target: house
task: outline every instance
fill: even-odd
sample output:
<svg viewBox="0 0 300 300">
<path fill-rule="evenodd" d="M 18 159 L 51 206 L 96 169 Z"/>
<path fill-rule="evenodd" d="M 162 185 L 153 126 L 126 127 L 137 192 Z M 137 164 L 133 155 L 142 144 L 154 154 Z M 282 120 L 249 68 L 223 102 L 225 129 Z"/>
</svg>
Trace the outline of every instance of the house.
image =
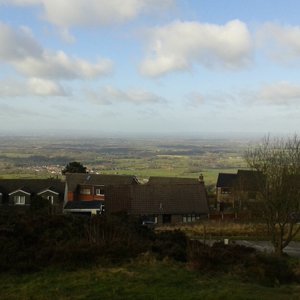
<svg viewBox="0 0 300 300">
<path fill-rule="evenodd" d="M 7 206 L 22 207 L 24 208 L 29 206 L 34 198 L 40 197 L 48 200 L 51 205 L 53 212 L 58 213 L 62 213 L 62 205 L 63 201 L 64 189 L 65 184 L 61 180 L 55 179 L 0 179 L 0 200 L 1 205 Z"/>
<path fill-rule="evenodd" d="M 159 224 L 187 222 L 192 222 L 202 218 L 206 218 L 209 212 L 208 205 L 204 183 L 194 179 L 189 181 L 183 178 L 181 182 L 180 178 L 163 178 L 160 180 L 156 177 L 155 180 L 151 180 L 146 184 L 142 185 L 122 186 L 112 186 L 107 189 L 106 200 L 106 212 L 109 213 L 125 212 L 131 215 L 140 216 L 143 220 L 152 221 Z"/>
<path fill-rule="evenodd" d="M 108 186 L 121 185 L 135 185 L 140 184 L 135 176 L 127 175 L 109 175 L 99 174 L 77 173 L 66 174 L 66 183 L 64 205 L 64 213 L 96 214 L 104 213 L 106 198 L 106 190 Z"/>
<path fill-rule="evenodd" d="M 260 185 L 264 183 L 264 180 L 262 174 L 256 171 L 250 170 L 238 170 L 236 174 L 226 173 L 219 173 L 217 182 L 216 187 L 217 200 L 219 211 L 233 210 L 238 210 L 246 208 L 248 202 L 256 200 L 257 193 L 259 189 Z"/>
<path fill-rule="evenodd" d="M 198 184 L 199 182 L 203 182 L 203 175 L 201 174 L 198 179 L 196 178 L 191 178 L 173 177 L 163 177 L 153 176 L 149 177 L 149 179 L 147 183 L 148 185 L 163 184 L 169 184 L 173 185 L 180 184 Z"/>
<path fill-rule="evenodd" d="M 235 196 L 236 206 L 240 208 L 241 209 L 246 209 L 249 202 L 254 202 L 258 199 L 257 198 L 258 191 L 260 191 L 262 186 L 266 183 L 265 182 L 264 176 L 260 172 L 252 170 L 238 170 L 235 185 Z"/>
<path fill-rule="evenodd" d="M 223 211 L 230 208 L 233 208 L 235 203 L 234 200 L 234 187 L 236 182 L 237 176 L 237 174 L 225 173 L 219 173 L 216 186 L 216 194 L 218 209 L 219 211 Z"/>
</svg>

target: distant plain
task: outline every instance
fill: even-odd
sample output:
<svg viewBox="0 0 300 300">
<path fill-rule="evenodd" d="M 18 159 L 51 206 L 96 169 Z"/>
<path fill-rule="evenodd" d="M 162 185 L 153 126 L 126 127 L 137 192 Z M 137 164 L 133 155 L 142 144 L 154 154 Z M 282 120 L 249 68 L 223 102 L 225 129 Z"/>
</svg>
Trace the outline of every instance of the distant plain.
<svg viewBox="0 0 300 300">
<path fill-rule="evenodd" d="M 246 168 L 243 156 L 244 151 L 256 141 L 245 138 L 233 139 L 186 138 L 182 137 L 150 138 L 59 138 L 37 137 L 0 137 L 0 178 L 16 178 L 57 177 L 61 176 L 61 170 L 69 161 L 78 161 L 85 165 L 91 173 L 116 174 L 129 174 L 136 175 L 141 182 L 145 182 L 151 176 L 198 177 L 202 172 L 207 185 L 214 185 L 219 172 L 234 172 L 239 168 Z"/>
</svg>

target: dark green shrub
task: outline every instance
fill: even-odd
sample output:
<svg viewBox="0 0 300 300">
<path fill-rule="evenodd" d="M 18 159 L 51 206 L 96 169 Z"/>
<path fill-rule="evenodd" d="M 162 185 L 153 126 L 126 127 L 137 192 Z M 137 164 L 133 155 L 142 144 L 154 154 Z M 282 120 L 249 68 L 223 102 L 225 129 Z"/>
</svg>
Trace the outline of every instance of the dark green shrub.
<svg viewBox="0 0 300 300">
<path fill-rule="evenodd" d="M 169 231 L 157 233 L 154 241 L 152 247 L 152 251 L 157 254 L 159 259 L 164 259 L 162 258 L 168 257 L 178 261 L 186 262 L 187 258 L 187 237 L 182 231 L 178 230 Z"/>
<path fill-rule="evenodd" d="M 280 284 L 284 284 L 293 282 L 297 280 L 295 275 L 288 261 L 288 258 L 284 257 L 279 257 L 274 255 L 268 254 L 257 254 L 253 259 L 249 261 L 245 268 L 245 277 L 251 280 L 254 280 L 259 283 L 268 286 L 272 286 Z"/>
<path fill-rule="evenodd" d="M 247 247 L 240 245 L 235 244 L 225 245 L 222 242 L 218 243 L 214 243 L 211 247 L 204 244 L 198 241 L 190 241 L 188 249 L 188 258 L 189 264 L 192 268 L 200 270 L 213 271 L 219 271 L 226 272 L 230 271 L 238 265 L 243 265 L 253 256 L 255 252 L 254 248 Z"/>
</svg>

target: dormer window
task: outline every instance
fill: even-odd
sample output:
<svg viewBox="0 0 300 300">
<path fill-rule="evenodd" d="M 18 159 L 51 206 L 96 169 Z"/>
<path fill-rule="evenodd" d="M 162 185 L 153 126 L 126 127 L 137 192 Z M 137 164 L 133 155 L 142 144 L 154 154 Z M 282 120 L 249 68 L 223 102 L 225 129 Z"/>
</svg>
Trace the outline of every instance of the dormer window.
<svg viewBox="0 0 300 300">
<path fill-rule="evenodd" d="M 14 204 L 17 205 L 25 205 L 25 196 L 17 195 L 19 196 L 15 196 L 13 197 L 14 201 Z"/>
</svg>

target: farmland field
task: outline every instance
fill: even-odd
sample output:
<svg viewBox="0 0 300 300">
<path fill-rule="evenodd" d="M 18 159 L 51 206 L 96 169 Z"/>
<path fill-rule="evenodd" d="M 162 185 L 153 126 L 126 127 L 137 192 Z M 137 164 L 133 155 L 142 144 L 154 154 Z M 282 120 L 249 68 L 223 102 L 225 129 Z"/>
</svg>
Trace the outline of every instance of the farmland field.
<svg viewBox="0 0 300 300">
<path fill-rule="evenodd" d="M 197 178 L 202 172 L 208 185 L 214 185 L 219 172 L 234 172 L 239 168 L 246 167 L 243 157 L 243 152 L 254 142 L 247 139 L 220 139 L 186 138 L 107 138 L 66 138 L 32 137 L 0 137 L 0 177 L 4 178 L 25 177 L 29 178 L 40 177 L 53 177 L 60 176 L 62 168 L 69 162 L 76 160 L 87 166 L 90 173 L 119 174 L 129 174 L 136 175 L 141 182 L 146 181 L 149 176 L 171 176 L 192 177 Z"/>
</svg>

